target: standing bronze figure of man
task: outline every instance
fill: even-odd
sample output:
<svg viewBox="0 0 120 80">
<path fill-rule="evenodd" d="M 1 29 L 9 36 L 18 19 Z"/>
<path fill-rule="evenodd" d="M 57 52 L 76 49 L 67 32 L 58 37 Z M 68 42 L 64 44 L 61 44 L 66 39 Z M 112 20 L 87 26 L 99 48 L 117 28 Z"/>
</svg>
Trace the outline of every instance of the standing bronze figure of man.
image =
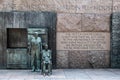
<svg viewBox="0 0 120 80">
<path fill-rule="evenodd" d="M 31 63 L 32 71 L 40 71 L 40 54 L 42 50 L 42 43 L 41 39 L 38 35 L 38 32 L 35 32 L 34 36 L 31 41 Z"/>
</svg>

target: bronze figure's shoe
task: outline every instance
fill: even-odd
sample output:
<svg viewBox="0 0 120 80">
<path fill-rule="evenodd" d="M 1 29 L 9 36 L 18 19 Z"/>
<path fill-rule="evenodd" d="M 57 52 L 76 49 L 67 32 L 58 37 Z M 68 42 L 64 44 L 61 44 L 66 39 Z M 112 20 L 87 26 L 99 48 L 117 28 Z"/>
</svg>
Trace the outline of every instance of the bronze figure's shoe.
<svg viewBox="0 0 120 80">
<path fill-rule="evenodd" d="M 40 69 L 36 69 L 37 72 L 40 72 Z"/>
<path fill-rule="evenodd" d="M 32 72 L 35 72 L 35 67 L 33 65 L 32 70 Z"/>
</svg>

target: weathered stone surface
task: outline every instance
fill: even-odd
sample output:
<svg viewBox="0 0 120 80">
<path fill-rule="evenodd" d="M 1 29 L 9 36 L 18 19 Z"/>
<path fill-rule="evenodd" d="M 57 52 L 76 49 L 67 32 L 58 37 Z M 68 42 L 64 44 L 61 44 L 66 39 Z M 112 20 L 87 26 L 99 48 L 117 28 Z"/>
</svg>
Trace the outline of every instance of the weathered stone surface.
<svg viewBox="0 0 120 80">
<path fill-rule="evenodd" d="M 80 13 L 111 13 L 112 12 L 111 8 L 112 10 L 112 0 L 76 0 L 77 6 L 77 11 L 75 12 Z"/>
<path fill-rule="evenodd" d="M 95 31 L 96 33 L 96 31 L 101 32 L 105 31 L 103 32 L 109 32 L 110 30 L 110 14 L 82 14 L 82 31 L 93 31 L 91 32 Z"/>
<path fill-rule="evenodd" d="M 106 66 L 106 68 L 110 67 L 110 51 L 104 51 L 100 50 L 102 51 L 92 51 L 88 52 L 88 61 L 91 66 L 91 67 L 96 68 L 105 68 Z"/>
<path fill-rule="evenodd" d="M 20 10 L 22 11 L 27 10 L 46 11 L 46 10 L 49 11 L 66 12 L 64 13 L 68 12 L 67 13 L 69 12 L 70 13 L 111 13 L 112 7 L 112 0 L 43 0 L 45 1 L 41 0 L 33 0 L 35 1 L 31 0 L 14 0 L 15 10 Z"/>
<path fill-rule="evenodd" d="M 0 11 L 11 11 L 13 7 L 13 0 L 0 0 Z"/>
<path fill-rule="evenodd" d="M 69 64 L 68 66 L 68 51 L 57 51 L 57 59 L 56 57 L 57 61 L 57 68 L 68 68 Z"/>
<path fill-rule="evenodd" d="M 4 20 L 2 21 L 4 21 L 3 25 L 4 23 L 4 28 L 13 28 L 14 16 L 14 14 L 9 12 L 3 12 L 4 15 L 1 16 L 4 16 Z"/>
<path fill-rule="evenodd" d="M 7 45 L 6 36 L 6 29 L 0 29 L 0 68 L 5 68 L 7 58 L 6 60 L 6 43 Z"/>
<path fill-rule="evenodd" d="M 109 67 L 109 51 L 69 51 L 69 55 L 68 53 L 69 57 L 68 56 L 69 60 L 68 58 L 69 63 L 69 68 L 98 68 Z"/>
<path fill-rule="evenodd" d="M 110 25 L 111 21 L 110 23 L 111 19 L 110 16 L 112 15 L 110 14 L 95 14 L 95 25 L 94 23 L 95 26 L 93 27 L 96 27 L 96 31 L 100 31 L 103 32 L 101 31 L 109 32 L 110 30 Z M 98 28 L 98 29 L 97 30 L 97 28 Z"/>
<path fill-rule="evenodd" d="M 26 20 L 25 22 L 25 13 L 23 12 L 24 13 L 18 12 L 14 12 L 13 15 L 14 17 L 11 16 L 11 19 L 12 17 L 14 21 L 13 22 L 13 28 L 26 28 L 27 26 L 25 24 Z M 10 14 L 9 13 L 9 15 L 10 15 Z"/>
<path fill-rule="evenodd" d="M 66 12 L 75 12 L 76 11 L 75 2 L 77 1 L 73 0 L 43 0 L 45 1 L 41 0 L 33 0 L 35 1 L 31 0 L 15 0 L 14 2 L 15 6 L 15 10 L 34 10 L 39 11 L 37 10 L 42 11 L 51 11 Z"/>
<path fill-rule="evenodd" d="M 95 24 L 94 15 L 95 14 L 82 14 L 82 31 L 92 31 L 96 29 L 94 27 L 96 26 L 92 26 Z"/>
<path fill-rule="evenodd" d="M 69 51 L 68 58 L 69 64 L 69 68 L 91 68 L 91 67 L 88 61 L 88 57 L 86 56 L 88 56 L 87 51 Z"/>
<path fill-rule="evenodd" d="M 120 13 L 113 13 L 112 18 L 112 26 L 111 30 L 112 28 L 111 32 L 112 30 L 111 35 L 111 45 L 112 43 L 111 48 L 111 67 L 116 68 L 120 68 Z"/>
<path fill-rule="evenodd" d="M 58 68 L 108 68 L 110 63 L 109 59 L 110 55 L 110 52 L 108 51 L 58 51 L 57 56 L 58 54 L 57 59 L 57 64 Z"/>
<path fill-rule="evenodd" d="M 56 0 L 54 1 L 56 6 L 56 11 L 59 12 L 63 12 L 76 13 L 77 7 L 76 9 L 77 4 L 76 6 L 76 0 Z"/>
<path fill-rule="evenodd" d="M 4 13 L 2 11 L 0 14 L 0 29 L 3 29 L 4 27 Z"/>
<path fill-rule="evenodd" d="M 2 35 L 3 32 L 1 28 L 0 31 L 0 56 L 4 55 L 2 53 L 3 49 L 2 45 L 3 47 L 3 43 L 1 42 L 3 42 L 2 37 L 3 33 Z"/>
<path fill-rule="evenodd" d="M 56 15 L 58 16 L 57 19 L 58 19 L 57 22 L 57 30 L 58 32 L 62 31 L 60 32 L 71 31 L 81 31 L 81 14 L 65 14 L 64 13 Z"/>
<path fill-rule="evenodd" d="M 110 50 L 110 33 L 102 32 L 58 32 L 57 35 L 57 50 Z"/>
<path fill-rule="evenodd" d="M 120 0 L 113 0 L 113 12 L 120 12 Z"/>
<path fill-rule="evenodd" d="M 14 10 L 27 11 L 31 10 L 38 11 L 42 11 L 40 10 L 45 11 L 52 11 L 56 10 L 55 7 L 56 9 L 54 2 L 54 0 L 43 0 L 45 1 L 41 0 L 33 0 L 35 1 L 31 0 L 14 0 L 14 7 L 15 5 Z"/>
</svg>

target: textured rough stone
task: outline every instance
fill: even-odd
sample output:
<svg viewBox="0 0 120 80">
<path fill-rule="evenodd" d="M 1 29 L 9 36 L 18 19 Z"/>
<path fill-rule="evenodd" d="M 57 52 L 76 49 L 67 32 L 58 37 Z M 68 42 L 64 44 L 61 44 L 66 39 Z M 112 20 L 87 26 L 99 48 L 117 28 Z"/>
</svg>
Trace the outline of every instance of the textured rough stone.
<svg viewBox="0 0 120 80">
<path fill-rule="evenodd" d="M 11 11 L 14 6 L 13 5 L 13 0 L 0 0 L 0 11 Z"/>
<path fill-rule="evenodd" d="M 56 11 L 59 12 L 64 12 L 75 13 L 77 9 L 76 6 L 76 0 L 56 0 L 54 1 L 56 6 Z"/>
<path fill-rule="evenodd" d="M 77 6 L 77 11 L 75 12 L 80 13 L 111 13 L 112 11 L 112 0 L 76 0 Z"/>
<path fill-rule="evenodd" d="M 57 68 L 68 68 L 68 51 L 57 51 L 57 59 L 56 57 L 57 61 Z"/>
<path fill-rule="evenodd" d="M 116 68 L 120 68 L 120 13 L 113 13 L 112 18 L 112 26 L 111 30 L 112 28 L 111 32 L 112 30 L 111 35 L 111 45 L 112 43 L 111 48 L 111 67 Z"/>
<path fill-rule="evenodd" d="M 94 28 L 95 26 L 94 27 L 95 22 L 94 18 L 94 14 L 82 14 L 82 31 L 92 31 L 96 29 Z"/>
<path fill-rule="evenodd" d="M 25 10 L 23 11 L 28 10 L 29 10 L 31 4 L 31 0 L 14 0 L 14 10 Z"/>
<path fill-rule="evenodd" d="M 88 61 L 92 68 L 106 68 L 110 67 L 110 51 L 91 51 L 89 52 L 88 53 Z"/>
<path fill-rule="evenodd" d="M 69 63 L 69 68 L 91 68 L 91 67 L 88 62 L 88 59 L 87 54 L 88 56 L 87 51 L 69 51 L 68 57 L 69 55 L 68 59 Z"/>
<path fill-rule="evenodd" d="M 96 33 L 96 31 L 101 32 L 105 31 L 103 32 L 109 32 L 110 30 L 110 14 L 82 14 L 82 31 L 93 31 L 91 32 L 95 31 Z"/>
<path fill-rule="evenodd" d="M 31 0 L 14 0 L 14 2 L 15 8 L 13 9 L 22 11 L 27 10 L 45 11 L 47 11 L 45 10 L 50 11 L 64 12 L 71 13 L 111 13 L 112 9 L 112 0 L 43 0 L 45 1 L 41 0 L 33 0 L 35 1 Z"/>
<path fill-rule="evenodd" d="M 0 29 L 3 29 L 4 27 L 4 20 L 3 22 L 4 17 L 2 11 L 0 14 Z"/>
<path fill-rule="evenodd" d="M 110 15 L 112 14 L 95 14 L 95 24 L 94 24 L 96 28 L 96 31 L 100 31 L 103 32 L 101 31 L 109 32 L 110 30 L 110 22 L 111 20 Z M 97 28 L 98 28 L 98 29 L 97 30 Z"/>
<path fill-rule="evenodd" d="M 113 12 L 120 12 L 120 0 L 113 0 Z"/>
<path fill-rule="evenodd" d="M 0 56 L 4 55 L 2 53 L 3 47 L 2 38 L 3 32 L 1 28 L 0 31 Z"/>
<path fill-rule="evenodd" d="M 14 9 L 16 10 L 25 11 L 25 10 L 30 11 L 28 10 L 41 11 L 42 10 L 43 11 L 47 11 L 51 10 L 49 11 L 55 10 L 54 0 L 43 0 L 45 1 L 41 0 L 14 0 L 14 5 L 15 5 Z"/>
<path fill-rule="evenodd" d="M 109 62 L 110 52 L 108 51 L 58 51 L 57 56 L 57 64 L 58 68 L 105 68 L 109 67 L 110 61 Z"/>
<path fill-rule="evenodd" d="M 68 56 L 69 60 L 68 58 L 69 64 L 69 68 L 98 68 L 109 67 L 109 51 L 69 51 L 69 58 Z"/>
<path fill-rule="evenodd" d="M 45 1 L 41 0 L 33 0 L 35 1 L 31 0 L 16 0 L 14 1 L 15 7 L 15 9 L 18 10 L 34 10 L 39 11 L 37 10 L 46 11 L 51 11 L 66 12 L 75 12 L 76 8 L 74 7 L 75 5 L 75 1 L 71 0 L 43 0 Z"/>
<path fill-rule="evenodd" d="M 62 13 L 64 14 L 58 14 L 58 15 L 57 19 L 58 17 L 57 24 L 57 31 L 62 31 L 60 32 L 69 31 L 81 31 L 81 14 L 66 14 Z"/>
</svg>

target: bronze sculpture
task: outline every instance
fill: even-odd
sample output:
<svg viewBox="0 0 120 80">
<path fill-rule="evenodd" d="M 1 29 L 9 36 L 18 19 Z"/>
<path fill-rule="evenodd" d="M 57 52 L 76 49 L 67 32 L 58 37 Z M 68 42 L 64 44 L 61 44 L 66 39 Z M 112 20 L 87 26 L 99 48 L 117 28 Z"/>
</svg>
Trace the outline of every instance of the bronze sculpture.
<svg viewBox="0 0 120 80">
<path fill-rule="evenodd" d="M 42 72 L 40 72 L 44 75 L 51 75 L 52 73 L 52 65 L 51 58 L 52 60 L 51 54 L 51 50 L 48 49 L 48 45 L 46 43 L 45 48 L 46 49 L 42 50 L 42 59 L 41 66 Z"/>
<path fill-rule="evenodd" d="M 32 71 L 40 71 L 40 55 L 42 48 L 42 43 L 41 39 L 38 35 L 38 32 L 35 32 L 35 34 L 31 41 L 31 61 Z"/>
</svg>

